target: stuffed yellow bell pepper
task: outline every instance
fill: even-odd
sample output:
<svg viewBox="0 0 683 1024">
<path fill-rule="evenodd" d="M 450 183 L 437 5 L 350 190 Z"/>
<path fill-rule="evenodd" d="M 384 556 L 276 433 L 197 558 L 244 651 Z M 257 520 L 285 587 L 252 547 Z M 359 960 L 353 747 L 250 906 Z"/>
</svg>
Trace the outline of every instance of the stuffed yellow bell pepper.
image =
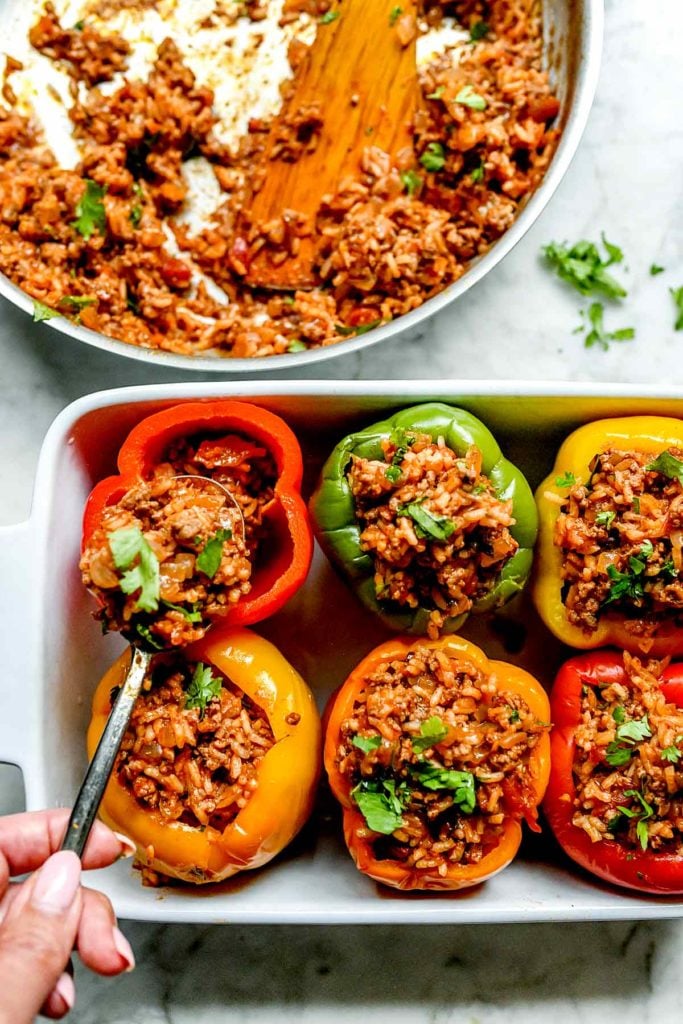
<svg viewBox="0 0 683 1024">
<path fill-rule="evenodd" d="M 683 420 L 648 415 L 597 421 L 577 429 L 561 446 L 553 471 L 537 490 L 540 530 L 533 594 L 536 607 L 547 626 L 564 642 L 579 649 L 610 645 L 658 657 L 683 653 Z"/>
<path fill-rule="evenodd" d="M 311 692 L 299 675 L 272 644 L 246 629 L 217 627 L 190 648 L 156 656 L 142 694 L 137 702 L 100 809 L 102 820 L 135 842 L 141 864 L 154 872 L 195 883 L 217 882 L 240 871 L 261 867 L 282 850 L 298 832 L 312 811 L 320 765 L 321 735 L 319 716 Z M 104 676 L 93 698 L 93 715 L 88 735 L 88 751 L 91 756 L 103 731 L 117 687 L 123 684 L 130 656 L 125 652 Z"/>
</svg>

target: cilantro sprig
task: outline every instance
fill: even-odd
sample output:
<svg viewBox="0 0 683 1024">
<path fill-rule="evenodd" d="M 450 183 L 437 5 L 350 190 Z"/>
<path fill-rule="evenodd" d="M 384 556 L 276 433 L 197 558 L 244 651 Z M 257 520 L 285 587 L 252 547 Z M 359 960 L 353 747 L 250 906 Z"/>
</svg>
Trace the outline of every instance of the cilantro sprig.
<svg viewBox="0 0 683 1024">
<path fill-rule="evenodd" d="M 683 330 L 683 286 L 676 288 L 671 288 L 670 291 L 676 310 L 676 319 L 674 325 L 674 330 L 678 331 Z"/>
<path fill-rule="evenodd" d="M 638 790 L 632 789 L 624 791 L 624 797 L 631 797 L 635 799 L 640 806 L 634 807 L 618 806 L 619 813 L 630 819 L 637 818 L 636 833 L 643 852 L 647 849 L 649 838 L 647 822 L 654 814 L 654 808 L 647 802 L 642 794 Z"/>
<path fill-rule="evenodd" d="M 433 716 L 421 723 L 418 735 L 411 737 L 411 744 L 414 751 L 421 753 L 437 744 L 447 737 L 448 729 L 443 722 L 438 716 Z"/>
<path fill-rule="evenodd" d="M 441 171 L 445 165 L 446 160 L 446 156 L 444 148 L 442 144 L 438 142 L 430 142 L 426 147 L 420 158 L 420 163 L 427 171 L 434 172 Z"/>
<path fill-rule="evenodd" d="M 123 573 L 120 580 L 120 587 L 123 593 L 130 595 L 139 591 L 135 607 L 142 611 L 153 612 L 158 609 L 160 586 L 159 562 L 151 547 L 138 527 L 127 527 L 112 532 L 107 536 L 115 567 Z"/>
<path fill-rule="evenodd" d="M 604 351 L 608 351 L 610 342 L 616 342 L 632 340 L 635 338 L 635 328 L 631 327 L 619 328 L 609 332 L 604 326 L 604 305 L 600 302 L 594 302 L 589 306 L 587 315 L 590 327 L 584 338 L 584 344 L 586 348 L 597 346 Z M 577 329 L 577 333 L 585 329 L 585 323 Z"/>
<path fill-rule="evenodd" d="M 411 768 L 411 773 L 423 788 L 433 791 L 452 790 L 454 802 L 464 813 L 469 814 L 473 813 L 476 807 L 475 776 L 470 772 L 444 768 L 432 762 L 419 762 Z"/>
<path fill-rule="evenodd" d="M 677 458 L 669 451 L 664 451 L 653 461 L 646 466 L 646 471 L 655 471 L 671 479 L 676 479 L 683 485 L 683 462 Z"/>
<path fill-rule="evenodd" d="M 350 792 L 354 799 L 369 828 L 373 831 L 386 835 L 390 835 L 405 824 L 402 813 L 408 798 L 408 791 L 405 783 L 396 784 L 395 779 L 369 780 L 364 779 Z"/>
<path fill-rule="evenodd" d="M 610 266 L 623 262 L 623 253 L 619 247 L 609 242 L 602 233 L 601 240 L 608 256 L 604 259 L 596 244 L 587 240 L 582 240 L 571 246 L 566 243 L 558 243 L 552 242 L 542 248 L 547 261 L 555 270 L 559 277 L 584 295 L 588 295 L 601 292 L 611 298 L 624 298 L 627 294 L 626 288 L 607 271 Z"/>
<path fill-rule="evenodd" d="M 377 749 L 381 746 L 381 736 L 375 736 L 365 737 L 357 735 L 351 739 L 352 744 L 359 749 L 365 754 L 367 754 Z"/>
<path fill-rule="evenodd" d="M 196 666 L 191 680 L 185 692 L 185 709 L 199 708 L 199 718 L 203 718 L 209 702 L 219 696 L 222 688 L 222 682 L 220 678 L 214 677 L 210 666 L 199 661 Z"/>
<path fill-rule="evenodd" d="M 626 720 L 624 709 L 618 705 L 613 712 L 613 717 L 618 726 L 615 734 L 616 738 L 606 747 L 605 758 L 608 764 L 613 767 L 621 767 L 629 763 L 636 744 L 652 736 L 647 714 L 641 720 Z"/>
<path fill-rule="evenodd" d="M 196 568 L 211 578 L 215 576 L 219 568 L 222 559 L 224 542 L 231 540 L 233 535 L 231 530 L 221 528 L 208 540 L 196 560 Z"/>
</svg>

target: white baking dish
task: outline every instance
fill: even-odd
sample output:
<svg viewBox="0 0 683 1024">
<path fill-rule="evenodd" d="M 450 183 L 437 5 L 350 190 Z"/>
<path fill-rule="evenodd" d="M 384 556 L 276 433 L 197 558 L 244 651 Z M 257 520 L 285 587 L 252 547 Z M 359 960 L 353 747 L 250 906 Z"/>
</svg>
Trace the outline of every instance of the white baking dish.
<svg viewBox="0 0 683 1024">
<path fill-rule="evenodd" d="M 84 741 L 90 698 L 101 673 L 122 646 L 117 637 L 103 637 L 91 617 L 92 601 L 82 588 L 77 567 L 83 502 L 93 482 L 113 469 L 116 450 L 131 426 L 154 409 L 185 399 L 236 396 L 267 406 L 286 418 L 302 439 L 310 483 L 323 457 L 340 436 L 390 409 L 439 398 L 469 408 L 490 426 L 534 485 L 551 465 L 560 438 L 579 423 L 603 416 L 648 412 L 683 416 L 683 387 L 663 391 L 615 385 L 607 398 L 599 385 L 434 381 L 338 382 L 312 381 L 148 386 L 99 393 L 74 402 L 57 418 L 46 438 L 40 459 L 32 514 L 28 522 L 0 530 L 0 649 L 5 670 L 0 683 L 0 759 L 22 767 L 29 808 L 71 804 L 85 766 Z M 107 892 L 122 917 L 164 921 L 289 923 L 294 922 L 489 922 L 683 917 L 683 900 L 643 898 L 610 888 L 572 868 L 547 835 L 529 837 L 514 865 L 483 886 L 460 894 L 410 895 L 382 889 L 355 871 L 339 834 L 337 810 L 324 799 L 313 822 L 289 851 L 260 873 L 247 873 L 222 886 L 195 890 L 145 890 L 127 862 L 94 874 L 92 883 Z M 385 637 L 318 554 L 307 585 L 283 612 L 258 628 L 278 644 L 324 700 L 362 655 Z M 565 653 L 523 603 L 505 612 L 505 622 L 522 623 L 527 639 L 519 655 L 505 654 L 500 637 L 520 638 L 520 626 L 493 630 L 489 619 L 476 620 L 465 632 L 495 655 L 518 661 L 548 683 Z"/>
</svg>

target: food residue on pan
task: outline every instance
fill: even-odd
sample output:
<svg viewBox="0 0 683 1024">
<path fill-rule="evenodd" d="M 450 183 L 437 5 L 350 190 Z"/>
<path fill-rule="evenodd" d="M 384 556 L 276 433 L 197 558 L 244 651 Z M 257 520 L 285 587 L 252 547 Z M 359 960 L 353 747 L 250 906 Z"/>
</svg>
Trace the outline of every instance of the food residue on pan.
<svg viewBox="0 0 683 1024">
<path fill-rule="evenodd" d="M 0 269 L 36 301 L 36 320 L 62 315 L 130 344 L 185 354 L 206 353 L 239 357 L 270 356 L 332 344 L 387 322 L 415 308 L 462 275 L 468 261 L 484 252 L 512 223 L 525 199 L 540 183 L 556 146 L 558 105 L 541 66 L 541 26 L 536 3 L 529 0 L 464 0 L 423 4 L 416 57 L 422 99 L 413 126 L 414 151 L 411 167 L 400 167 L 375 146 L 367 145 L 355 178 L 340 183 L 337 194 L 326 197 L 315 229 L 325 236 L 316 267 L 317 285 L 309 291 L 268 292 L 246 284 L 249 263 L 263 245 L 289 253 L 298 243 L 284 219 L 264 225 L 238 217 L 266 172 L 259 167 L 271 123 L 302 59 L 332 7 L 329 0 L 132 0 L 14 4 L 0 110 Z"/>
</svg>

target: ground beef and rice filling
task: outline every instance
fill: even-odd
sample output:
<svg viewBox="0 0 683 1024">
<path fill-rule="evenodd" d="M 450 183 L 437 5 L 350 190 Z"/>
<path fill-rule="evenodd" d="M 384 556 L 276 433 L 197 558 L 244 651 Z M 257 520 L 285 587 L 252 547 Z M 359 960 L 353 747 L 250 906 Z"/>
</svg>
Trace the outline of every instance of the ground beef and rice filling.
<svg viewBox="0 0 683 1024">
<path fill-rule="evenodd" d="M 384 459 L 366 459 L 354 455 L 347 473 L 361 530 L 360 545 L 374 560 L 377 599 L 409 608 L 430 607 L 429 635 L 435 638 L 448 618 L 468 613 L 475 602 L 491 590 L 504 566 L 519 548 L 509 529 L 515 524 L 511 500 L 500 501 L 490 480 L 482 471 L 482 455 L 474 445 L 461 457 L 439 437 L 435 440 L 428 434 L 404 431 L 382 440 Z"/>
<path fill-rule="evenodd" d="M 212 89 L 199 86 L 172 39 L 164 40 L 147 81 L 128 79 L 111 94 L 99 88 L 128 66 L 130 46 L 122 36 L 100 32 L 85 19 L 72 27 L 62 27 L 50 2 L 29 35 L 34 47 L 69 71 L 74 104 L 68 112 L 82 156 L 74 170 L 61 169 L 35 123 L 16 108 L 11 76 L 21 64 L 7 60 L 0 117 L 0 270 L 38 302 L 35 317 L 45 319 L 52 309 L 104 334 L 137 345 L 188 354 L 210 350 L 236 357 L 267 356 L 327 345 L 412 310 L 463 274 L 467 261 L 481 254 L 508 228 L 547 170 L 559 136 L 553 124 L 559 109 L 541 65 L 541 23 L 537 0 L 426 0 L 420 31 L 437 28 L 448 15 L 473 32 L 457 59 L 446 51 L 418 72 L 422 100 L 414 124 L 414 153 L 401 164 L 369 144 L 355 178 L 341 183 L 337 194 L 324 197 L 315 229 L 324 240 L 317 265 L 318 287 L 288 294 L 268 293 L 247 285 L 250 259 L 265 245 L 279 258 L 298 245 L 296 210 L 269 226 L 240 225 L 240 213 L 249 208 L 251 192 L 268 171 L 259 165 L 271 123 L 254 118 L 235 152 L 216 139 Z M 189 191 L 182 167 L 194 155 L 206 158 L 226 199 L 205 227 L 194 234 L 179 220 Z M 305 127 L 306 145 L 313 146 L 324 111 L 308 111 L 303 126 L 282 124 L 283 144 L 295 159 L 297 141 Z M 328 0 L 285 0 L 282 24 L 304 12 L 317 19 L 331 8 Z M 267 2 L 218 6 L 212 17 L 262 19 Z M 294 38 L 288 54 L 293 70 L 299 65 L 307 46 Z M 150 3 L 107 0 L 99 9 L 146 8 Z M 219 285 L 227 299 L 219 299 L 205 281 Z"/>
<path fill-rule="evenodd" d="M 500 690 L 476 668 L 441 651 L 422 646 L 411 651 L 404 660 L 393 661 L 369 676 L 350 717 L 343 722 L 337 756 L 338 769 L 349 781 L 355 801 L 369 824 L 363 835 L 371 839 L 377 859 L 392 859 L 417 869 L 434 869 L 444 877 L 451 865 L 476 863 L 497 845 L 510 814 L 519 817 L 536 803 L 529 777 L 529 757 L 549 723 L 539 722 L 519 695 Z M 384 802 L 384 815 L 377 819 L 377 805 Z"/>
<path fill-rule="evenodd" d="M 591 475 L 588 483 L 570 485 L 555 526 L 554 543 L 562 549 L 562 596 L 568 619 L 589 634 L 596 629 L 602 617 L 613 610 L 624 616 L 626 628 L 646 644 L 662 622 L 679 620 L 683 610 L 683 451 L 672 448 L 658 457 L 640 451 L 611 449 L 596 455 L 591 464 Z"/>
<path fill-rule="evenodd" d="M 208 827 L 223 831 L 247 804 L 257 787 L 259 766 L 275 740 L 265 713 L 238 688 L 219 674 L 214 666 L 191 662 L 174 655 L 162 655 L 157 657 L 136 703 L 113 770 L 120 784 L 129 790 L 139 805 L 165 823 L 177 822 L 201 829 Z"/>
<path fill-rule="evenodd" d="M 103 603 L 98 615 L 106 628 L 118 630 L 159 647 L 181 646 L 203 637 L 210 623 L 224 615 L 229 608 L 250 592 L 253 567 L 268 530 L 263 516 L 273 499 L 276 468 L 270 452 L 238 434 L 219 437 L 185 439 L 174 444 L 148 480 L 141 480 L 114 504 L 104 509 L 101 523 L 82 554 L 81 567 L 84 581 Z M 132 557 L 122 554 L 121 544 L 135 547 Z"/>
<path fill-rule="evenodd" d="M 659 684 L 663 663 L 654 661 L 644 662 L 625 653 L 626 680 L 601 687 L 584 686 L 582 695 L 580 723 L 576 731 L 573 770 L 575 788 L 573 824 L 585 831 L 593 842 L 605 842 L 681 856 L 683 850 L 683 710 L 666 701 Z"/>
</svg>

